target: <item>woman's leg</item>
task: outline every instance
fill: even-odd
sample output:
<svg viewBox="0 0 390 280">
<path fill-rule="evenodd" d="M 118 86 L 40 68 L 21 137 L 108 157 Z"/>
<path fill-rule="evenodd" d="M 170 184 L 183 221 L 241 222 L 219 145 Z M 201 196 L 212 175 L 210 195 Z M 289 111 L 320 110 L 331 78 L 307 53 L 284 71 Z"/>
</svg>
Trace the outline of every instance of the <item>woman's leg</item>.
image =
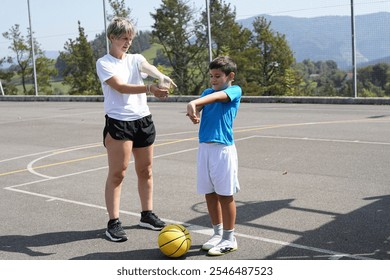
<svg viewBox="0 0 390 280">
<path fill-rule="evenodd" d="M 105 139 L 105 145 L 107 150 L 108 160 L 108 164 L 109 168 L 107 177 L 106 181 L 105 192 L 105 197 L 106 205 L 110 220 L 119 218 L 120 199 L 122 183 L 131 157 L 132 143 L 131 141 L 116 140 L 111 137 L 109 133 L 108 133 Z"/>
<path fill-rule="evenodd" d="M 142 211 L 153 211 L 153 176 L 152 172 L 153 156 L 153 145 L 147 146 L 149 147 L 135 148 L 133 149 L 133 153 L 135 164 L 135 170 L 137 175 L 138 181 L 138 189 L 141 205 Z"/>
</svg>

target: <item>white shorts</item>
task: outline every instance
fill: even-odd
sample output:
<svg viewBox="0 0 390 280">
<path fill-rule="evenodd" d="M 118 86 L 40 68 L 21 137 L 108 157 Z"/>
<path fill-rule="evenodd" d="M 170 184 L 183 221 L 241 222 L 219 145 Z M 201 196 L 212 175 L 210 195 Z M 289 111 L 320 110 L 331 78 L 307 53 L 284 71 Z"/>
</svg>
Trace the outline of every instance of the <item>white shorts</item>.
<svg viewBox="0 0 390 280">
<path fill-rule="evenodd" d="M 200 143 L 198 151 L 197 172 L 197 192 L 200 194 L 207 194 L 215 192 L 219 195 L 226 196 L 230 196 L 239 191 L 240 189 L 238 178 L 238 159 L 235 144 L 228 146 L 216 143 Z"/>
</svg>

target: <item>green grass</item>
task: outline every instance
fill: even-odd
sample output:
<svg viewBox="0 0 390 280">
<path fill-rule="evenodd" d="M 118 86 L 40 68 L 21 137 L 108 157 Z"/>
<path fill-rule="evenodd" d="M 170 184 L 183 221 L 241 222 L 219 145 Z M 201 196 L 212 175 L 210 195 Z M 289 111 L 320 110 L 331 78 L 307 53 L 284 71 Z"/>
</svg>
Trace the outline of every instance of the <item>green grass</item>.
<svg viewBox="0 0 390 280">
<path fill-rule="evenodd" d="M 57 82 L 52 82 L 51 84 L 53 91 L 52 95 L 67 95 L 69 91 L 70 87 L 71 86 L 65 85 L 63 85 L 61 81 L 55 81 Z M 23 88 L 24 87 L 20 84 L 18 85 L 16 85 L 16 87 L 18 91 L 17 95 L 24 95 Z M 30 84 L 26 84 L 26 88 L 27 92 L 32 89 L 34 88 L 34 84 L 28 83 Z M 46 95 L 48 94 L 47 92 L 43 92 L 38 88 L 38 94 L 41 95 Z"/>
<path fill-rule="evenodd" d="M 149 63 L 153 63 L 154 58 L 156 57 L 157 51 L 158 50 L 162 48 L 163 47 L 159 44 L 152 44 L 150 48 L 142 52 L 142 55 L 146 58 Z"/>
</svg>

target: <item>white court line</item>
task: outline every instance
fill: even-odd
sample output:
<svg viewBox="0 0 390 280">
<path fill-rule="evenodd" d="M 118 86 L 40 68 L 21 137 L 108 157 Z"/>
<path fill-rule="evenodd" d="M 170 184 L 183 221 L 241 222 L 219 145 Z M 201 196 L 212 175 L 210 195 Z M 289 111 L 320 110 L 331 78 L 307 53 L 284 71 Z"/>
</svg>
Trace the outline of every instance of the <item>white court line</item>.
<svg viewBox="0 0 390 280">
<path fill-rule="evenodd" d="M 37 158 L 34 160 L 28 163 L 27 168 L 28 171 L 33 174 L 44 178 L 53 178 L 55 177 L 45 175 L 34 170 L 33 165 L 34 163 L 39 161 L 42 159 L 60 154 L 88 148 L 93 148 L 97 147 L 101 145 L 92 144 L 90 145 L 78 146 L 72 147 L 65 149 L 59 150 L 47 155 Z"/>
<path fill-rule="evenodd" d="M 384 120 L 379 121 L 376 119 L 353 119 L 351 120 L 336 121 L 314 122 L 299 123 L 285 124 L 266 124 L 259 126 L 258 125 L 254 126 L 247 126 L 237 127 L 234 129 L 235 133 L 247 132 L 261 130 L 280 128 L 295 126 L 311 125 L 332 124 L 342 123 L 359 122 L 381 122 Z M 25 155 L 2 160 L 0 160 L 0 163 L 17 159 L 50 153 L 51 152 L 62 151 L 70 148 L 64 148 L 62 149 L 58 149 L 50 151 L 43 152 Z M 172 133 L 163 134 L 159 134 L 155 141 L 162 141 L 158 138 L 161 137 L 175 135 L 190 134 L 197 133 L 197 129 L 193 131 L 188 131 Z M 102 141 L 97 143 L 87 144 L 78 146 L 74 146 L 75 148 L 79 147 L 98 146 L 102 145 Z M 373 142 L 366 142 L 357 140 L 357 142 L 364 143 L 375 143 Z M 388 121 L 387 115 L 384 121 Z M 45 117 L 41 119 L 46 119 Z M 343 140 L 339 140 L 340 142 Z M 74 147 L 69 147 L 72 148 Z"/>
<path fill-rule="evenodd" d="M 52 115 L 44 117 L 34 118 L 26 118 L 13 120 L 0 122 L 0 124 L 21 123 L 19 122 L 34 122 L 40 120 L 44 120 L 48 119 L 51 120 L 57 118 L 65 118 L 63 117 L 69 118 L 69 114 L 62 114 L 60 115 Z M 71 114 L 72 118 L 74 116 L 87 115 L 99 113 L 100 114 L 103 112 L 99 111 L 92 111 L 90 112 L 83 112 L 79 113 Z"/>
<path fill-rule="evenodd" d="M 352 255 L 324 249 L 308 246 L 273 239 L 265 238 L 258 236 L 249 235 L 236 232 L 235 233 L 236 236 L 244 238 L 283 246 L 296 248 L 306 250 L 323 254 L 329 255 L 329 259 L 339 259 L 343 257 L 349 258 L 357 260 L 373 260 L 370 258 L 359 256 Z M 21 190 L 15 188 L 53 180 L 60 178 L 60 176 L 56 178 L 52 178 L 44 179 L 4 188 L 4 189 L 25 194 L 44 198 L 48 201 L 61 201 L 67 203 L 88 207 L 97 209 L 106 210 L 106 207 L 104 206 L 97 205 L 53 196 L 36 193 L 29 191 Z M 165 222 L 175 224 L 182 224 L 186 226 L 190 231 L 200 234 L 210 236 L 212 233 L 212 229 L 210 228 L 192 224 L 185 223 L 181 221 L 172 220 L 168 219 L 163 219 Z M 120 210 L 120 213 L 123 214 L 136 217 L 140 217 L 140 214 L 135 212 Z M 61 178 L 80 174 L 86 172 L 79 172 L 77 173 L 69 174 L 61 177 Z"/>
<path fill-rule="evenodd" d="M 51 177 L 35 181 L 34 181 L 3 188 L 6 190 L 12 191 L 39 197 L 46 198 L 46 201 L 61 201 L 63 202 L 97 209 L 106 210 L 105 206 L 93 204 L 52 196 L 19 189 L 18 188 L 25 186 L 59 179 L 101 170 L 107 168 L 107 166 L 104 167 L 96 168 L 68 174 L 56 177 Z M 308 246 L 277 240 L 239 233 L 235 231 L 235 235 L 244 238 L 283 246 L 296 248 L 329 255 L 329 258 L 340 258 L 344 257 L 359 260 L 370 260 L 371 258 L 346 254 L 334 251 Z M 209 236 L 212 233 L 210 228 L 204 227 L 197 225 L 189 224 L 179 221 L 164 219 L 162 219 L 168 223 L 183 224 L 190 230 L 196 233 Z M 198 148 L 192 148 L 156 156 L 153 158 L 159 158 L 199 149 Z M 141 214 L 133 212 L 120 210 L 120 213 L 132 216 L 139 217 Z M 236 139 L 236 141 L 246 140 L 257 136 L 252 136 L 248 137 Z"/>
<path fill-rule="evenodd" d="M 30 154 L 26 154 L 21 156 L 14 157 L 6 159 L 0 160 L 0 163 L 15 160 L 31 157 L 36 156 L 52 153 L 53 154 L 75 150 L 75 149 L 92 148 L 96 147 L 103 146 L 102 142 L 96 142 L 98 143 L 93 143 L 81 145 L 73 146 L 65 148 L 61 148 L 47 151 L 34 153 Z M 169 136 L 174 135 L 178 135 L 189 134 L 198 133 L 195 131 L 185 131 L 187 132 L 182 132 L 165 134 L 161 134 L 156 138 L 156 142 L 162 141 L 166 141 L 166 139 L 159 139 L 159 137 Z"/>
<path fill-rule="evenodd" d="M 311 141 L 328 142 L 342 143 L 361 144 L 380 145 L 390 145 L 390 142 L 376 142 L 370 141 L 352 140 L 334 139 L 318 138 L 298 137 L 292 137 L 274 136 L 270 136 L 254 135 L 246 138 L 263 138 L 278 139 L 297 140 Z"/>
<path fill-rule="evenodd" d="M 65 152 L 71 149 L 76 149 L 81 148 L 79 149 L 86 148 L 90 148 L 95 147 L 102 146 L 102 143 L 100 142 L 96 143 L 94 143 L 81 145 L 64 148 L 57 149 L 41 152 L 34 153 L 32 154 L 28 154 L 16 157 L 0 160 L 0 163 L 8 161 L 10 161 L 25 158 L 29 157 L 36 156 L 44 154 L 54 153 Z"/>
<path fill-rule="evenodd" d="M 34 170 L 33 165 L 35 162 L 40 161 L 40 160 L 45 158 L 50 157 L 56 154 L 56 153 L 52 154 L 51 154 L 37 158 L 34 160 L 28 163 L 27 168 L 27 170 L 31 173 L 40 177 L 41 177 L 45 178 L 50 179 L 55 177 L 45 175 L 38 172 Z"/>
<path fill-rule="evenodd" d="M 82 149 L 84 148 L 75 148 L 73 149 L 69 149 L 65 150 L 65 149 L 60 152 L 53 153 L 36 159 L 30 162 L 27 166 L 27 170 L 31 173 L 40 177 L 42 177 L 48 179 L 60 178 L 62 176 L 58 177 L 48 176 L 38 172 L 33 168 L 33 164 L 38 161 L 44 158 L 45 158 L 65 152 Z M 158 158 L 173 155 L 187 152 L 191 151 L 196 150 L 199 148 L 197 146 L 196 148 L 192 148 L 183 150 L 160 155 L 154 156 L 154 158 Z M 239 141 L 244 140 L 255 137 L 257 136 L 250 136 L 252 137 L 247 137 L 239 139 L 234 140 Z M 133 164 L 133 161 L 129 162 Z M 107 168 L 107 165 L 106 167 L 103 168 Z M 90 146 L 93 147 L 95 146 Z"/>
</svg>

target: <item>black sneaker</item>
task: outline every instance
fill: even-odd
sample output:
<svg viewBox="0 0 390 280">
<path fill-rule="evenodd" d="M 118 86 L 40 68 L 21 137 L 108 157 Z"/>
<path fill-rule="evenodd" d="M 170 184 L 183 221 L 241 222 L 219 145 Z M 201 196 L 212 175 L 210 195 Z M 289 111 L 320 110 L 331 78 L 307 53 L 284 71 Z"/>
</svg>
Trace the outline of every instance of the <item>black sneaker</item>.
<svg viewBox="0 0 390 280">
<path fill-rule="evenodd" d="M 145 212 L 141 212 L 141 219 L 139 224 L 141 227 L 148 228 L 154 230 L 161 230 L 166 224 L 156 216 L 153 212 L 149 211 L 143 211 Z"/>
<path fill-rule="evenodd" d="M 108 223 L 107 229 L 105 233 L 108 238 L 112 241 L 117 242 L 123 242 L 127 240 L 128 239 L 126 234 L 121 225 L 121 223 L 118 218 L 113 220 L 110 220 Z"/>
</svg>

